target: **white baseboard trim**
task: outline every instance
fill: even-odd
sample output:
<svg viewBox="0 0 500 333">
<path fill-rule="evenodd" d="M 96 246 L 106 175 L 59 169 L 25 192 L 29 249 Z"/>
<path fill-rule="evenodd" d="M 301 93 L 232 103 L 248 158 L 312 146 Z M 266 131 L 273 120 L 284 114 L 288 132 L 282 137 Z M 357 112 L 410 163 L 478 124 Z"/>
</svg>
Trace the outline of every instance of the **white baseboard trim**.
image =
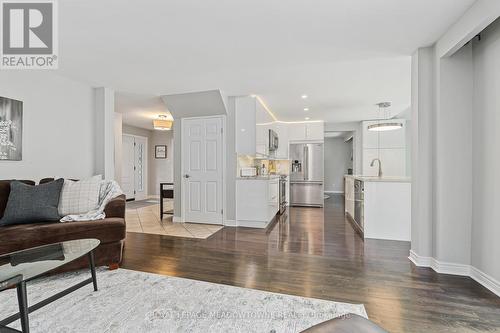
<svg viewBox="0 0 500 333">
<path fill-rule="evenodd" d="M 344 194 L 344 192 L 342 191 L 324 191 L 325 194 Z"/>
<path fill-rule="evenodd" d="M 410 249 L 409 260 L 419 267 L 427 267 L 432 268 L 436 273 L 464 276 L 470 277 L 486 288 L 500 297 L 500 282 L 473 266 L 464 264 L 451 263 L 439 261 L 432 257 L 426 257 L 420 256 Z"/>
<path fill-rule="evenodd" d="M 498 296 L 500 297 L 500 281 L 497 280 L 478 269 L 472 266 L 471 267 L 471 273 L 470 277 L 494 293 Z"/>
<path fill-rule="evenodd" d="M 171 220 L 175 223 L 182 223 L 184 222 L 182 218 L 183 217 L 173 216 L 173 220 Z"/>
<path fill-rule="evenodd" d="M 242 227 L 255 228 L 263 229 L 267 227 L 271 221 L 267 222 L 263 221 L 253 221 L 243 220 L 240 220 L 236 221 L 238 227 Z"/>
<path fill-rule="evenodd" d="M 421 267 L 431 267 L 431 260 L 434 258 L 420 256 L 417 254 L 412 250 L 410 250 L 409 260 L 413 262 L 416 266 Z"/>
<path fill-rule="evenodd" d="M 236 227 L 237 225 L 237 224 L 236 220 L 230 220 L 226 219 L 224 222 L 224 226 L 232 227 Z"/>
</svg>

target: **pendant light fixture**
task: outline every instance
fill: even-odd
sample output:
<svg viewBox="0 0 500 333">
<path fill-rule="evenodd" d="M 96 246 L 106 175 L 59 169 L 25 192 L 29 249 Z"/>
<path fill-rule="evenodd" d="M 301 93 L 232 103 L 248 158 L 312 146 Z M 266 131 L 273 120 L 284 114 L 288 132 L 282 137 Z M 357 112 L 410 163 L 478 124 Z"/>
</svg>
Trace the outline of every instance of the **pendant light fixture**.
<svg viewBox="0 0 500 333">
<path fill-rule="evenodd" d="M 369 125 L 367 129 L 370 131 L 388 131 L 400 129 L 403 127 L 403 124 L 395 119 L 388 119 L 387 109 L 391 106 L 391 102 L 382 102 L 376 104 L 379 108 L 379 116 L 384 112 L 384 117 L 379 117 L 378 124 Z"/>
<path fill-rule="evenodd" d="M 169 118 L 165 115 L 160 115 L 159 114 L 158 119 L 153 120 L 153 125 L 155 130 L 163 130 L 161 131 L 169 130 L 171 129 L 173 122 L 172 120 L 168 119 Z"/>
</svg>

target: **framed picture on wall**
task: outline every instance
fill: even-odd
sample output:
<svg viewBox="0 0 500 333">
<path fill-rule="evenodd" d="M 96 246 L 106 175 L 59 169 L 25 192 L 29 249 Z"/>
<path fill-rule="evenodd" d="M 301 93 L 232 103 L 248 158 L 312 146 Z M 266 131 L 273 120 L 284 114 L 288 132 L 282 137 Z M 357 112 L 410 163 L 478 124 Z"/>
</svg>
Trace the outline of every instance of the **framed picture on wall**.
<svg viewBox="0 0 500 333">
<path fill-rule="evenodd" d="M 0 97 L 0 160 L 5 160 L 18 161 L 22 160 L 22 128 L 23 106 L 23 102 L 5 97 Z"/>
<path fill-rule="evenodd" d="M 167 146 L 165 145 L 155 145 L 155 158 L 158 159 L 166 159 L 167 157 Z"/>
</svg>

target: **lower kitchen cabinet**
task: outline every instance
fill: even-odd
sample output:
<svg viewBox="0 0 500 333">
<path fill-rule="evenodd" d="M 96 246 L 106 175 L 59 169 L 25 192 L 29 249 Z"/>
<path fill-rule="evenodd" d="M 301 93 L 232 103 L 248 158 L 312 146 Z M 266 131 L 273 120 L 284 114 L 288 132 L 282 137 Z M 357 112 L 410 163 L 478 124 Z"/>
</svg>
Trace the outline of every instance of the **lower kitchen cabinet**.
<svg viewBox="0 0 500 333">
<path fill-rule="evenodd" d="M 236 182 L 236 222 L 237 226 L 258 228 L 266 228 L 279 211 L 279 176 L 272 177 L 257 177 L 248 179 L 242 178 L 238 178 Z"/>
</svg>

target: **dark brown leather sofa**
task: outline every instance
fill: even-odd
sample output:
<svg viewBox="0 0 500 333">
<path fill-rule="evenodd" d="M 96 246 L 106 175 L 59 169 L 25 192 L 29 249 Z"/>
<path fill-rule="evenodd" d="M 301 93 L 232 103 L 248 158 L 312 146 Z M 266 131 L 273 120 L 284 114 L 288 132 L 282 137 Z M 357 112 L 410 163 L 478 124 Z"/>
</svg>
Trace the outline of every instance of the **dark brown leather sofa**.
<svg viewBox="0 0 500 333">
<path fill-rule="evenodd" d="M 107 266 L 111 269 L 117 268 L 122 259 L 122 250 L 126 234 L 125 215 L 125 196 L 121 195 L 109 202 L 105 209 L 106 219 L 97 221 L 36 223 L 7 226 L 0 226 L 0 255 L 11 252 L 33 247 L 64 241 L 87 238 L 94 238 L 99 239 L 101 243 L 94 251 L 96 266 Z M 0 218 L 3 216 L 10 191 L 10 180 L 0 180 Z M 87 257 L 83 257 L 64 266 L 62 270 L 69 270 L 88 267 Z M 26 184 L 35 185 L 34 181 L 22 180 Z M 53 179 L 43 179 L 40 183 L 48 182 Z"/>
</svg>

